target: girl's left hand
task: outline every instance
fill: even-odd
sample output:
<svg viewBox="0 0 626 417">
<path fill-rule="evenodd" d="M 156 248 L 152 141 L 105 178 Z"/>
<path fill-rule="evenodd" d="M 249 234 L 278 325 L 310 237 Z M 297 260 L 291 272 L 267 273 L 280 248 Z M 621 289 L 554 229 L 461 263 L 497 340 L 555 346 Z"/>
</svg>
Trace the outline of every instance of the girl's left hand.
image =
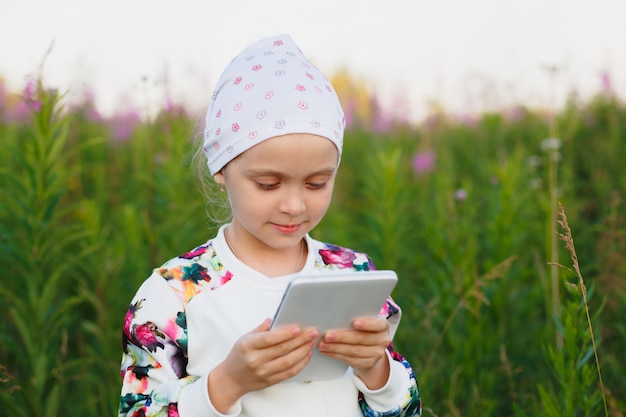
<svg viewBox="0 0 626 417">
<path fill-rule="evenodd" d="M 377 389 L 382 387 L 386 382 L 389 376 L 389 365 L 386 355 L 386 350 L 391 341 L 389 337 L 389 324 L 387 320 L 380 318 L 358 318 L 353 321 L 353 329 L 347 330 L 332 330 L 325 333 L 319 343 L 318 348 L 322 354 L 343 361 L 353 368 L 355 375 L 359 376 L 370 389 Z"/>
</svg>

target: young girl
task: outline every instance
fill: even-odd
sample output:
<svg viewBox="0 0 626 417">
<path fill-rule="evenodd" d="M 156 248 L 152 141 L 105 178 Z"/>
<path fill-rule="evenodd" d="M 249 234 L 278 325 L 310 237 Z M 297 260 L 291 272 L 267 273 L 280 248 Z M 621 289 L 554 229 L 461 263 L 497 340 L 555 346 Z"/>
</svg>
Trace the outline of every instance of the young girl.
<svg viewBox="0 0 626 417">
<path fill-rule="evenodd" d="M 390 298 L 377 318 L 356 318 L 352 330 L 332 331 L 320 335 L 317 329 L 292 326 L 270 330 L 271 320 L 288 282 L 301 273 L 322 273 L 340 270 L 364 271 L 375 268 L 367 254 L 313 240 L 308 233 L 321 221 L 329 206 L 341 153 L 345 120 L 337 95 L 326 78 L 309 61 L 287 34 L 262 40 L 248 47 L 228 65 L 219 81 L 207 113 L 203 148 L 212 178 L 228 196 L 232 214 L 231 222 L 221 227 L 216 236 L 200 246 L 165 263 L 146 280 L 132 300 L 124 322 L 120 416 L 258 416 L 262 417 L 299 416 L 421 416 L 421 400 L 411 365 L 391 347 L 389 335 L 395 330 L 400 311 Z M 350 368 L 342 378 L 305 383 L 283 382 L 305 367 L 314 349 L 349 364 Z"/>
</svg>

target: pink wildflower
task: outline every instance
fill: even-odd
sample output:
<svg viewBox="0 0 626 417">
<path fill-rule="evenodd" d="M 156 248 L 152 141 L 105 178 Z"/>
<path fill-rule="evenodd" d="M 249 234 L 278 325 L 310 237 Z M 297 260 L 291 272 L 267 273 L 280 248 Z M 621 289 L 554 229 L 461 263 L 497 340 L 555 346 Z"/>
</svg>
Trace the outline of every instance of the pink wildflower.
<svg viewBox="0 0 626 417">
<path fill-rule="evenodd" d="M 110 123 L 112 130 L 112 137 L 113 141 L 118 143 L 126 141 L 130 139 L 140 121 L 140 116 L 138 110 L 131 109 L 124 112 L 120 112 L 114 115 L 110 121 Z"/>
<path fill-rule="evenodd" d="M 435 151 L 427 151 L 425 152 L 416 153 L 413 158 L 413 169 L 416 174 L 420 175 L 433 170 L 435 165 Z"/>
<path fill-rule="evenodd" d="M 462 189 L 457 189 L 455 192 L 455 198 L 456 200 L 461 202 L 466 200 L 468 196 L 468 194 L 466 190 L 461 188 Z"/>
<path fill-rule="evenodd" d="M 38 92 L 38 88 L 37 81 L 31 77 L 27 82 L 24 88 L 23 93 L 23 100 L 27 103 L 28 107 L 32 109 L 33 111 L 37 112 L 41 110 L 42 104 L 39 99 Z"/>
<path fill-rule="evenodd" d="M 608 71 L 603 71 L 601 74 L 602 92 L 606 95 L 613 95 L 614 91 L 612 80 L 611 76 Z"/>
</svg>

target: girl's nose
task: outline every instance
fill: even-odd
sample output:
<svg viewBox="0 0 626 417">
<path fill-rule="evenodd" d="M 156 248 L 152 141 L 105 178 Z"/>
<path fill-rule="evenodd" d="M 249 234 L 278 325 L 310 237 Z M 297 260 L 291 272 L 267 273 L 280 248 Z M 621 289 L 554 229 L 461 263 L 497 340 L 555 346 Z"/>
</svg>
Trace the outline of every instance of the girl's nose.
<svg viewBox="0 0 626 417">
<path fill-rule="evenodd" d="M 285 190 L 285 192 L 281 198 L 279 205 L 279 211 L 286 213 L 292 216 L 296 216 L 301 214 L 305 211 L 306 207 L 304 198 L 303 191 L 299 189 L 290 188 Z"/>
</svg>

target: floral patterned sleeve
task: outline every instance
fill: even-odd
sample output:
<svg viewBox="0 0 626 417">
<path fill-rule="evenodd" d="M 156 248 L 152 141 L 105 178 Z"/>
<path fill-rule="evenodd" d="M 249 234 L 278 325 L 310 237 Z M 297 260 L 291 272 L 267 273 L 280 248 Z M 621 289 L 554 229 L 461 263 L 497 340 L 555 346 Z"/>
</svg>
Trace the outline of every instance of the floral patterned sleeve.
<svg viewBox="0 0 626 417">
<path fill-rule="evenodd" d="M 394 408 L 383 412 L 377 411 L 371 408 L 366 401 L 365 396 L 361 391 L 359 394 L 359 404 L 364 417 L 404 417 L 421 416 L 422 412 L 422 406 L 419 388 L 416 378 L 411 365 L 402 355 L 393 349 L 393 344 L 390 344 L 387 349 L 390 353 L 390 357 L 396 362 L 401 363 L 408 374 L 410 382 L 408 389 L 404 396 L 404 401 Z M 397 325 L 399 321 L 400 309 L 390 297 L 387 301 L 380 314 L 383 315 L 392 323 L 392 327 Z"/>
<path fill-rule="evenodd" d="M 359 394 L 359 405 L 364 417 L 403 417 L 422 416 L 422 403 L 418 384 L 411 365 L 402 355 L 393 349 L 393 344 L 390 344 L 387 349 L 393 361 L 402 365 L 403 370 L 408 374 L 409 383 L 402 402 L 393 408 L 384 412 L 376 411 L 367 403 L 365 394 L 360 390 Z M 367 254 L 342 247 L 325 243 L 325 247 L 319 251 L 321 257 L 320 268 L 330 268 L 351 269 L 355 271 L 367 271 L 376 269 L 374 262 Z M 399 306 L 389 297 L 380 312 L 380 316 L 387 318 L 390 323 L 392 336 L 399 325 L 401 313 Z"/>
<path fill-rule="evenodd" d="M 134 417 L 166 416 L 171 417 L 178 416 L 178 398 L 183 387 L 194 382 L 198 378 L 186 375 L 187 351 L 187 342 L 186 319 L 183 304 L 179 298 L 171 291 L 163 278 L 153 274 L 138 291 L 127 312 L 123 328 L 123 352 L 121 368 L 121 375 L 123 379 L 119 412 L 119 416 Z"/>
</svg>

